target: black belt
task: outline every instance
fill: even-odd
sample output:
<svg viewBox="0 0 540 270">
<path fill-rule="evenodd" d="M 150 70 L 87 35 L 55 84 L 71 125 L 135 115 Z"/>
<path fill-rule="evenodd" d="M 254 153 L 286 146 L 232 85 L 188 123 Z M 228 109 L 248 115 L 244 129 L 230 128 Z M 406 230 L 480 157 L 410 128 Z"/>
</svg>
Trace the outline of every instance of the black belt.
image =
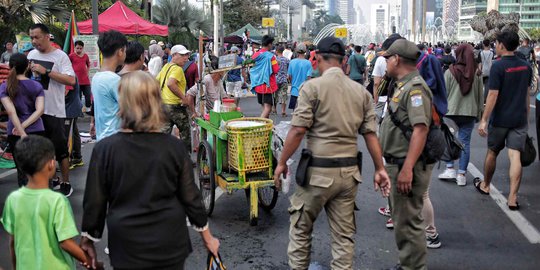
<svg viewBox="0 0 540 270">
<path fill-rule="evenodd" d="M 387 164 L 397 165 L 401 165 L 405 163 L 404 162 L 406 158 L 398 158 L 389 156 L 385 156 L 384 158 Z"/>
<path fill-rule="evenodd" d="M 313 157 L 310 163 L 311 168 L 312 167 L 334 168 L 356 166 L 358 165 L 357 161 L 359 160 L 355 157 L 337 158 L 321 158 Z"/>
</svg>

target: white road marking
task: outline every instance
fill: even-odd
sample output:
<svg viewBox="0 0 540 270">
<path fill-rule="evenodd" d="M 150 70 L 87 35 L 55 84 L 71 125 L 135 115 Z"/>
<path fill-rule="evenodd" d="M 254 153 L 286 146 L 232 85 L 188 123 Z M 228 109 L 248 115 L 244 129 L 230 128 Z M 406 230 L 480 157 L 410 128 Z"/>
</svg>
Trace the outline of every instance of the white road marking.
<svg viewBox="0 0 540 270">
<path fill-rule="evenodd" d="M 513 211 L 509 210 L 507 204 L 507 200 L 496 187 L 492 184 L 490 184 L 490 196 L 497 204 L 501 209 L 516 226 L 521 232 L 528 240 L 532 244 L 540 244 L 540 232 L 518 211 Z M 469 172 L 475 177 L 482 179 L 484 179 L 483 174 L 471 163 L 469 163 L 468 168 Z"/>
<path fill-rule="evenodd" d="M 224 194 L 223 190 L 219 187 L 216 188 L 215 197 L 215 201 L 216 201 Z"/>
<path fill-rule="evenodd" d="M 12 169 L 10 170 L 9 170 L 1 174 L 0 175 L 0 179 L 1 179 L 16 173 L 17 171 L 16 169 Z"/>
</svg>

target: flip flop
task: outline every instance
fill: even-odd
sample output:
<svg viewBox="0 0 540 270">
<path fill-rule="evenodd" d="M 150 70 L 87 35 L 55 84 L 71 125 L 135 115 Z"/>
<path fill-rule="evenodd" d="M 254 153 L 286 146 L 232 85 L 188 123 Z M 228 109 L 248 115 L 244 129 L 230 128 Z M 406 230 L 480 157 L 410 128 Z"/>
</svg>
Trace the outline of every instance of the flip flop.
<svg viewBox="0 0 540 270">
<path fill-rule="evenodd" d="M 509 209 L 509 210 L 516 211 L 520 209 L 520 206 L 518 202 L 516 200 L 516 205 L 512 206 L 507 204 Z"/>
<path fill-rule="evenodd" d="M 489 192 L 486 192 L 480 188 L 482 187 L 480 186 L 483 181 L 481 181 L 477 176 L 475 179 L 474 177 L 473 183 L 478 192 L 483 195 L 489 195 Z"/>
</svg>

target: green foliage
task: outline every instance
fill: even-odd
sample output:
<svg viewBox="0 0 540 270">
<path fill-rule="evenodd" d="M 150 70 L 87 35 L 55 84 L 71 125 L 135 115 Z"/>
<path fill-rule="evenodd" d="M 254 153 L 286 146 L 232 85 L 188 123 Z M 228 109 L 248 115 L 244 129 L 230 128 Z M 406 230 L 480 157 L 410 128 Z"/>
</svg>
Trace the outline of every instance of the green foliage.
<svg viewBox="0 0 540 270">
<path fill-rule="evenodd" d="M 193 5 L 186 2 L 175 0 L 161 0 L 160 5 L 153 8 L 153 22 L 169 26 L 169 42 L 173 44 L 182 44 L 192 50 L 197 48 L 198 44 L 198 36 L 200 29 L 206 35 L 211 34 L 212 24 L 211 19 L 205 16 L 202 10 Z"/>
<path fill-rule="evenodd" d="M 253 0 L 249 1 L 241 0 L 229 0 L 223 2 L 223 19 L 225 26 L 224 32 L 227 33 L 233 32 L 247 24 L 250 23 L 257 28 L 261 26 L 263 17 L 270 17 L 270 11 L 267 6 L 263 0 Z"/>
<path fill-rule="evenodd" d="M 530 36 L 532 40 L 536 40 L 540 42 L 540 28 L 531 28 L 526 30 L 529 35 Z"/>
<path fill-rule="evenodd" d="M 339 15 L 329 15 L 327 11 L 325 10 L 320 10 L 315 13 L 315 17 L 313 21 L 314 23 L 314 27 L 310 34 L 313 38 L 314 37 L 327 25 L 333 23 L 340 24 L 344 24 L 344 22 Z"/>
</svg>

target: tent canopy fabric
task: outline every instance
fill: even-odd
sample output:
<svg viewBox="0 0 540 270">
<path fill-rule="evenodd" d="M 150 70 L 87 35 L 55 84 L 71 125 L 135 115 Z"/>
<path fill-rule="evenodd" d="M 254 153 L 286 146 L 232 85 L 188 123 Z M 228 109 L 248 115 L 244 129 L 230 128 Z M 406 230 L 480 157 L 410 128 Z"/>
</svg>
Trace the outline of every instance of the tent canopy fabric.
<svg viewBox="0 0 540 270">
<path fill-rule="evenodd" d="M 231 36 L 235 35 L 241 37 L 242 37 L 244 32 L 246 29 L 248 30 L 250 34 L 250 38 L 254 40 L 261 40 L 263 35 L 262 33 L 261 33 L 254 27 L 249 23 L 248 24 L 234 32 L 228 35 Z"/>
<path fill-rule="evenodd" d="M 121 1 L 118 1 L 108 8 L 108 9 L 98 16 L 99 32 L 105 32 L 111 30 L 115 30 L 124 34 L 141 35 L 149 35 L 168 36 L 168 27 L 161 25 L 151 23 L 145 20 L 131 10 Z M 77 23 L 81 35 L 82 34 L 92 34 L 92 19 Z"/>
</svg>

